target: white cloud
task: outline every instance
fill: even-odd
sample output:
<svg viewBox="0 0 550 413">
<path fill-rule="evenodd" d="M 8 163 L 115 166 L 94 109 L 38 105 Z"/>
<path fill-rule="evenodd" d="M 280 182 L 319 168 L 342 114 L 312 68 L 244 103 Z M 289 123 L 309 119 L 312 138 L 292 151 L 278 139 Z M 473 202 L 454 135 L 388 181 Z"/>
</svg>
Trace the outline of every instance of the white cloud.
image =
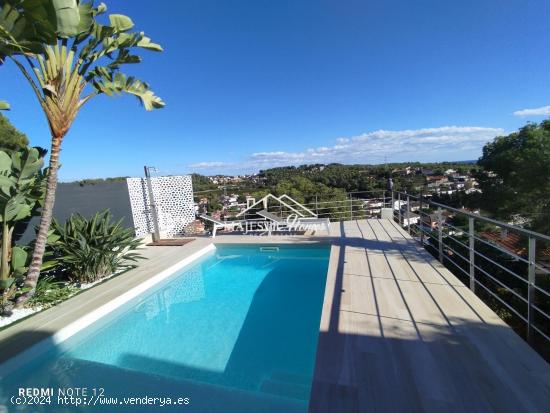
<svg viewBox="0 0 550 413">
<path fill-rule="evenodd" d="M 550 116 L 550 106 L 546 106 L 542 107 L 529 109 L 525 109 L 516 111 L 512 114 L 519 117 L 538 116 Z"/>
<path fill-rule="evenodd" d="M 312 148 L 299 152 L 288 152 L 282 151 L 253 153 L 249 158 L 249 162 L 258 167 L 292 165 L 307 163 L 326 163 L 335 162 L 350 163 L 359 162 L 374 163 L 381 162 L 386 156 L 391 160 L 398 155 L 407 155 L 411 159 L 418 159 L 427 152 L 434 151 L 444 151 L 447 159 L 452 158 L 447 155 L 463 150 L 479 149 L 488 141 L 499 135 L 503 134 L 505 130 L 497 128 L 445 126 L 445 127 L 395 131 L 387 130 L 378 130 L 347 138 L 338 138 L 335 145 Z"/>
<path fill-rule="evenodd" d="M 213 162 L 202 162 L 188 166 L 192 168 L 231 168 L 237 170 L 255 170 L 278 166 L 296 165 L 312 163 L 330 163 L 334 162 L 343 163 L 382 163 L 387 156 L 388 161 L 427 160 L 460 160 L 465 151 L 476 152 L 480 150 L 484 144 L 505 132 L 501 128 L 446 126 L 435 128 L 426 128 L 410 130 L 378 130 L 351 137 L 342 137 L 335 139 L 334 145 L 322 146 L 292 152 L 283 150 L 246 154 L 243 162 L 235 163 Z M 455 158 L 456 152 L 460 154 Z"/>
<path fill-rule="evenodd" d="M 200 169 L 219 168 L 224 167 L 231 166 L 231 164 L 224 162 L 219 162 L 215 161 L 213 162 L 200 162 L 187 165 L 188 168 Z"/>
</svg>

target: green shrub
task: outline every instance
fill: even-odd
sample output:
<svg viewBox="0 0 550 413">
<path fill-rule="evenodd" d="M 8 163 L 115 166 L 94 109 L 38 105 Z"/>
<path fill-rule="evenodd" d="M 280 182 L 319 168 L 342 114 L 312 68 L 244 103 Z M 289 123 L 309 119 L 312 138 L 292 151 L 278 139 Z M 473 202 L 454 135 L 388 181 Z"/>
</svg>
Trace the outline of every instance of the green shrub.
<svg viewBox="0 0 550 413">
<path fill-rule="evenodd" d="M 45 175 L 42 169 L 44 161 L 44 152 L 36 148 L 25 148 L 14 151 L 0 151 L 0 270 L 0 290 L 9 289 L 13 282 L 26 273 L 27 252 L 23 246 L 15 246 L 14 241 L 28 223 L 31 218 L 39 214 L 39 208 L 43 200 L 45 185 Z"/>
<path fill-rule="evenodd" d="M 74 214 L 62 225 L 57 220 L 53 220 L 52 227 L 56 240 L 51 243 L 50 247 L 59 262 L 60 270 L 67 275 L 71 281 L 82 282 L 91 282 L 96 281 L 117 271 L 130 266 L 141 257 L 138 253 L 134 252 L 140 245 L 140 240 L 134 237 L 134 230 L 121 226 L 122 220 L 113 223 L 111 213 L 107 210 L 96 214 L 88 219 L 79 214 Z"/>
<path fill-rule="evenodd" d="M 29 289 L 23 285 L 23 280 L 24 279 L 20 278 L 16 280 L 3 280 L 0 285 L 0 316 L 10 316 L 12 313 L 16 299 L 22 294 L 26 293 Z"/>
<path fill-rule="evenodd" d="M 52 276 L 41 276 L 37 284 L 35 293 L 29 301 L 30 306 L 43 306 L 47 307 L 55 305 L 69 298 L 80 290 L 76 287 L 65 282 L 57 280 Z"/>
</svg>

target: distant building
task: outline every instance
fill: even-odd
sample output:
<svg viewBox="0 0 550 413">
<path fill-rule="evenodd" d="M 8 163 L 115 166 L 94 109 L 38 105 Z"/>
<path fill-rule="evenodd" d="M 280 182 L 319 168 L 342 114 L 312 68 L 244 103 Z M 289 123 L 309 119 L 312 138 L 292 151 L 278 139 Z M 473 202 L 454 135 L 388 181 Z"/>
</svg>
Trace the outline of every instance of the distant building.
<svg viewBox="0 0 550 413">
<path fill-rule="evenodd" d="M 404 212 L 402 216 L 402 220 L 403 226 L 407 227 L 410 225 L 418 225 L 420 222 L 420 215 L 413 213 Z"/>
<path fill-rule="evenodd" d="M 420 211 L 421 203 L 418 201 L 411 201 L 410 204 L 409 208 L 411 212 L 415 212 Z"/>
<path fill-rule="evenodd" d="M 487 240 L 491 243 L 508 251 L 519 256 L 525 256 L 527 253 L 527 247 L 525 242 L 524 237 L 515 232 L 507 231 L 491 231 L 479 233 L 481 237 Z"/>
<path fill-rule="evenodd" d="M 422 224 L 430 228 L 431 230 L 435 230 L 439 228 L 439 216 L 436 212 L 431 214 L 421 216 L 421 220 Z M 449 215 L 446 211 L 442 211 L 441 217 L 441 221 L 443 225 L 447 220 Z"/>
<path fill-rule="evenodd" d="M 478 193 L 482 193 L 482 191 L 480 189 L 476 188 L 470 188 L 463 191 L 467 194 Z"/>
</svg>

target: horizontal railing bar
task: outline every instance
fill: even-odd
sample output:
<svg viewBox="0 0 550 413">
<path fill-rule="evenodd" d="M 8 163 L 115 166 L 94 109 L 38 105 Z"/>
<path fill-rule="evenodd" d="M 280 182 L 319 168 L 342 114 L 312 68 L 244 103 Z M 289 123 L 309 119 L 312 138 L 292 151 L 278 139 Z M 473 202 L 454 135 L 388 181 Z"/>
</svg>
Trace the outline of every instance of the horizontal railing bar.
<svg viewBox="0 0 550 413">
<path fill-rule="evenodd" d="M 539 313 L 543 315 L 550 320 L 550 314 L 547 313 L 534 304 L 531 304 L 531 307 L 538 311 Z"/>
<path fill-rule="evenodd" d="M 491 295 L 504 305 L 517 316 L 521 319 L 526 323 L 528 323 L 528 320 L 515 309 L 508 304 L 499 297 L 487 287 L 477 279 L 475 279 L 476 284 L 480 286 L 484 289 Z"/>
<path fill-rule="evenodd" d="M 434 235 L 430 234 L 432 233 L 426 232 L 421 230 L 421 231 L 436 242 L 436 245 L 428 244 L 429 245 L 434 248 L 437 248 L 438 238 Z"/>
<path fill-rule="evenodd" d="M 528 264 L 529 264 L 529 261 L 522 257 L 505 249 L 500 247 L 474 235 L 474 239 L 475 239 L 497 250 L 507 254 L 512 257 L 520 260 Z"/>
<path fill-rule="evenodd" d="M 350 198 L 352 199 L 348 198 L 344 200 L 342 200 L 320 201 L 301 204 L 304 206 L 312 206 L 324 204 L 329 203 L 345 203 L 349 204 L 351 200 L 353 202 L 364 203 L 368 201 L 376 201 L 383 202 L 382 198 L 378 200 L 376 199 L 372 199 Z"/>
<path fill-rule="evenodd" d="M 548 341 L 550 341 L 550 336 L 547 335 L 541 330 L 536 326 L 532 324 L 531 327 L 540 334 Z"/>
<path fill-rule="evenodd" d="M 488 261 L 506 271 L 520 280 L 528 284 L 528 280 L 525 278 L 505 267 L 488 257 L 481 253 L 475 250 L 474 249 L 474 253 L 480 257 Z"/>
<path fill-rule="evenodd" d="M 527 279 L 516 273 L 495 261 L 479 252 L 474 250 L 474 253 L 480 257 L 501 268 L 506 271 L 511 275 L 515 277 L 519 280 L 525 282 L 523 283 L 528 283 Z"/>
<path fill-rule="evenodd" d="M 452 260 L 451 261 L 450 257 L 444 255 L 444 258 L 447 258 L 450 262 L 451 263 L 457 268 L 461 270 L 465 275 L 469 277 L 469 273 Z"/>
<path fill-rule="evenodd" d="M 324 215 L 345 214 L 348 215 L 350 214 L 350 210 L 332 210 L 330 211 L 320 211 L 315 215 L 319 216 Z M 368 210 L 354 210 L 351 212 L 355 215 L 360 216 L 367 214 L 372 215 L 376 215 L 376 214 Z M 295 215 L 294 213 L 283 213 L 280 215 L 284 216 L 288 216 Z M 250 215 L 254 215 L 252 214 L 247 214 Z"/>
<path fill-rule="evenodd" d="M 480 271 L 485 275 L 498 284 L 506 290 L 517 296 L 519 298 L 526 303 L 528 303 L 528 300 L 515 291 L 505 284 L 488 273 L 488 272 L 474 264 L 474 267 Z"/>
<path fill-rule="evenodd" d="M 350 194 L 363 193 L 369 194 L 367 193 L 386 193 L 391 194 L 391 191 L 389 190 L 377 189 L 379 190 L 356 191 L 351 191 L 346 193 Z"/>
<path fill-rule="evenodd" d="M 448 234 L 444 234 L 447 236 L 443 238 L 449 238 L 453 240 L 467 249 L 469 249 L 469 246 L 468 246 L 452 236 Z"/>
<path fill-rule="evenodd" d="M 543 267 L 536 263 L 534 263 L 536 268 L 537 268 L 542 271 L 542 272 L 546 274 L 550 274 L 550 270 L 549 270 L 544 267 Z"/>
<path fill-rule="evenodd" d="M 429 218 L 430 214 L 425 212 L 421 210 L 418 211 L 414 213 L 418 213 L 420 215 L 428 216 Z"/>
<path fill-rule="evenodd" d="M 426 201 L 430 204 L 432 204 L 442 208 L 474 218 L 474 219 L 490 223 L 497 226 L 502 227 L 529 237 L 535 238 L 542 241 L 550 242 L 550 237 L 533 231 L 528 230 L 509 224 L 505 223 L 486 217 L 466 211 L 465 211 L 438 203 L 434 201 Z"/>
<path fill-rule="evenodd" d="M 326 205 L 315 207 L 316 206 L 311 207 L 315 210 L 322 210 L 340 208 L 348 208 L 349 211 L 350 204 L 349 202 L 341 205 Z M 370 206 L 365 206 L 362 204 L 357 205 L 353 204 L 351 206 L 358 209 L 362 210 L 371 209 L 379 209 L 382 207 Z"/>
<path fill-rule="evenodd" d="M 498 221 L 432 201 L 419 198 L 429 206 L 435 206 L 488 223 L 504 228 L 528 237 L 550 243 L 550 237 L 545 235 L 504 223 Z M 532 308 L 550 321 L 550 314 L 534 304 L 500 280 L 478 265 L 472 263 L 475 270 L 488 277 L 488 279 L 512 294 L 524 303 L 530 304 Z M 474 234 L 474 239 L 511 258 L 533 266 L 544 274 L 550 274 L 550 270 L 535 262 L 531 263 L 525 258 L 500 246 L 490 242 Z M 511 305 L 494 292 L 479 279 L 474 279 L 474 283 L 482 287 L 488 294 L 528 325 L 530 321 Z M 434 240 L 436 244 L 427 244 L 436 249 L 440 239 L 433 234 L 433 229 L 422 222 L 414 224 L 409 224 L 409 229 L 420 235 L 425 234 Z M 493 259 L 474 249 L 476 255 L 512 275 L 524 283 L 529 284 L 528 280 Z M 450 228 L 469 237 L 467 229 L 457 227 L 449 223 L 443 223 L 443 229 L 449 228 L 445 237 L 450 239 L 469 251 L 470 247 L 450 234 Z M 470 277 L 469 273 L 456 262 L 452 255 L 444 254 L 442 257 L 459 269 L 465 276 Z M 465 263 L 470 263 L 470 260 L 442 240 L 442 246 L 461 258 Z M 531 324 L 530 327 L 550 342 L 550 336 L 535 325 Z M 550 297 L 550 293 L 538 286 L 533 284 L 535 291 L 543 293 L 546 297 Z M 402 211 L 396 210 L 392 204 L 392 214 L 396 220 L 401 216 Z M 421 216 L 429 216 L 422 208 L 416 213 Z M 398 191 L 393 194 L 401 194 L 400 199 L 404 201 L 403 196 L 407 196 L 407 194 Z M 409 201 L 413 197 L 409 195 Z M 398 197 L 394 196 L 394 200 Z"/>
<path fill-rule="evenodd" d="M 469 231 L 466 229 L 455 227 L 454 225 L 447 223 L 442 224 L 447 227 L 453 228 L 454 229 L 463 233 L 467 233 Z"/>
<path fill-rule="evenodd" d="M 469 258 L 464 257 L 464 256 L 456 251 L 451 247 L 448 245 L 444 244 L 444 248 L 446 248 L 450 250 L 456 254 L 458 256 L 464 260 L 464 261 L 469 262 Z"/>
<path fill-rule="evenodd" d="M 420 231 L 429 236 L 437 241 L 438 241 L 437 237 L 431 233 L 433 232 L 431 231 L 426 231 L 422 229 L 422 226 L 420 226 L 419 229 Z"/>
<path fill-rule="evenodd" d="M 538 291 L 544 294 L 550 298 L 550 293 L 547 291 L 536 285 L 533 285 L 534 288 Z"/>
<path fill-rule="evenodd" d="M 344 214 L 349 216 L 350 212 L 349 210 L 347 211 L 336 211 L 320 213 L 317 215 L 331 215 Z M 367 212 L 369 211 L 354 211 L 355 214 L 359 216 L 360 215 L 359 212 L 369 213 Z"/>
</svg>

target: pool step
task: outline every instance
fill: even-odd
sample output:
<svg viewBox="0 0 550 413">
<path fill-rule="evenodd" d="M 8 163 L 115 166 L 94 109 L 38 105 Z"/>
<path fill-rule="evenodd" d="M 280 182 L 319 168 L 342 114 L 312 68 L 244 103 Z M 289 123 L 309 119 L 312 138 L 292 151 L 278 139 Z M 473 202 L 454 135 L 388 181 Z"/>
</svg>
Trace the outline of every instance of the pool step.
<svg viewBox="0 0 550 413">
<path fill-rule="evenodd" d="M 164 398 L 188 397 L 192 403 L 188 405 L 166 405 L 161 409 L 157 406 L 149 406 L 136 409 L 136 406 L 117 406 L 116 411 L 132 413 L 138 412 L 150 412 L 181 413 L 256 413 L 260 412 L 295 413 L 304 413 L 307 409 L 307 401 L 287 396 L 283 397 L 269 392 L 250 391 L 186 379 L 175 379 L 159 375 L 142 372 L 87 360 L 66 357 L 59 361 L 49 378 L 52 383 L 58 383 L 60 387 L 67 387 L 72 383 L 84 383 L 96 388 L 104 387 L 106 397 L 121 397 L 125 396 L 140 397 L 147 395 Z M 94 413 L 98 411 L 98 406 L 81 406 L 78 411 L 84 413 Z M 67 413 L 75 411 L 69 407 L 67 410 L 61 409 L 55 411 Z M 25 385 L 30 387 L 30 380 Z"/>
<path fill-rule="evenodd" d="M 260 252 L 279 252 L 279 247 L 271 246 L 268 246 L 264 247 L 260 247 Z"/>
<path fill-rule="evenodd" d="M 310 393 L 311 387 L 305 384 L 288 381 L 270 378 L 264 380 L 261 385 L 260 391 L 274 395 L 281 396 L 294 399 L 305 400 L 305 401 L 309 400 Z"/>
</svg>

